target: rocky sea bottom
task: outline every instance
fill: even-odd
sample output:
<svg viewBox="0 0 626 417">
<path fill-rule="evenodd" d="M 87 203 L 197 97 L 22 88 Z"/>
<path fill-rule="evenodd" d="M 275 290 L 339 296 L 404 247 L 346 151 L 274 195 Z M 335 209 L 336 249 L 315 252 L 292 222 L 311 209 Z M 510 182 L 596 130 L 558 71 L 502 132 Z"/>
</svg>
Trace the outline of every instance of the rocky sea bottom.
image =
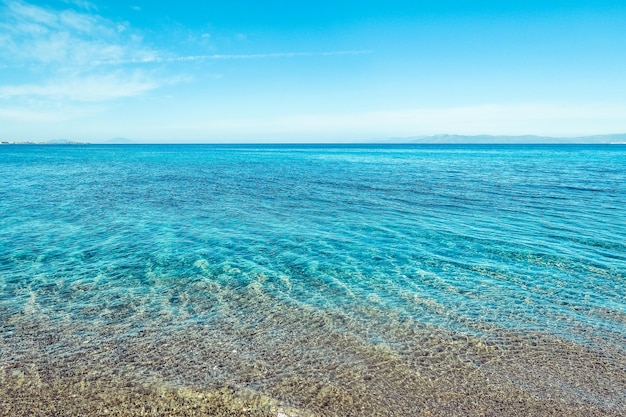
<svg viewBox="0 0 626 417">
<path fill-rule="evenodd" d="M 206 282 L 197 282 L 190 292 L 211 289 L 219 303 L 209 306 L 196 303 L 192 308 L 213 310 L 205 321 L 169 308 L 147 318 L 139 305 L 126 302 L 91 313 L 108 322 L 75 320 L 69 315 L 39 313 L 35 304 L 21 312 L 3 317 L 3 331 L 0 340 L 0 414 L 8 416 L 136 416 L 420 416 L 532 416 L 617 416 L 626 414 L 626 354 L 621 341 L 605 340 L 586 346 L 539 332 L 513 332 L 482 324 L 482 337 L 461 334 L 410 320 L 370 306 L 356 315 L 286 303 L 263 291 L 263 286 L 254 283 L 237 291 Z"/>
</svg>

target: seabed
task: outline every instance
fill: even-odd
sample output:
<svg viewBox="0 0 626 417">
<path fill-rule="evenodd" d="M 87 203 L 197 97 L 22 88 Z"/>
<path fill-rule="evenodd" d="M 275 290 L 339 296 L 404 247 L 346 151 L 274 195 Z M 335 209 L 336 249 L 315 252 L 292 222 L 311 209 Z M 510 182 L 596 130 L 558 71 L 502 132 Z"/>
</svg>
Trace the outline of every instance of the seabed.
<svg viewBox="0 0 626 417">
<path fill-rule="evenodd" d="M 211 323 L 203 323 L 166 313 L 142 327 L 131 326 L 127 320 L 97 327 L 69 318 L 53 322 L 35 313 L 14 315 L 4 327 L 0 366 L 0 415 L 9 416 L 443 416 L 617 416 L 626 414 L 626 355 L 619 343 L 604 342 L 602 351 L 540 333 L 513 333 L 493 330 L 489 339 L 468 336 L 370 311 L 368 319 L 361 322 L 340 312 L 326 312 L 282 304 L 253 288 L 239 295 L 222 293 L 222 315 Z M 377 343 L 372 337 L 373 332 L 387 342 Z"/>
</svg>

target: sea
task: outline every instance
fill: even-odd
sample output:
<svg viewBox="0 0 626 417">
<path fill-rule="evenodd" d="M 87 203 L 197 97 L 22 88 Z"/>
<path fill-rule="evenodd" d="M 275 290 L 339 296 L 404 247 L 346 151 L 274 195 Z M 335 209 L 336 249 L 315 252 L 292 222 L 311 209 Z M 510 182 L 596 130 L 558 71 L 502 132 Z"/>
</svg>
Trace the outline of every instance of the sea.
<svg viewBox="0 0 626 417">
<path fill-rule="evenodd" d="M 357 416 L 469 416 L 626 415 L 626 145 L 414 145 L 0 145 L 0 416 L 92 415 Z"/>
</svg>

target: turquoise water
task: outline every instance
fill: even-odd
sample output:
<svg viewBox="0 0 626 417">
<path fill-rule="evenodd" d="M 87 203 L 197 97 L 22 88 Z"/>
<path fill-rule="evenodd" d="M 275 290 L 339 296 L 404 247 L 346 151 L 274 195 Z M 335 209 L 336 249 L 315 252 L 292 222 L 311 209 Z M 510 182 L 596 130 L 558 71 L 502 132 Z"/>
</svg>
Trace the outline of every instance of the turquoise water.
<svg viewBox="0 0 626 417">
<path fill-rule="evenodd" d="M 481 145 L 363 146 L 177 145 L 107 146 L 0 146 L 0 321 L 4 364 L 22 361 L 25 349 L 34 357 L 70 357 L 81 339 L 96 346 L 114 339 L 117 347 L 146 332 L 145 351 L 137 349 L 132 363 L 143 363 L 142 373 L 174 385 L 209 386 L 226 382 L 282 397 L 266 373 L 254 380 L 237 374 L 237 366 L 222 370 L 218 354 L 207 358 L 158 366 L 147 352 L 169 339 L 211 331 L 241 354 L 237 361 L 264 361 L 278 339 L 292 351 L 307 340 L 307 332 L 343 335 L 373 349 L 383 346 L 403 361 L 417 356 L 408 339 L 445 332 L 446 337 L 472 338 L 500 348 L 510 343 L 510 337 L 548 337 L 590 352 L 616 352 L 609 363 L 626 348 L 626 146 L 493 146 Z M 611 410 L 622 411 L 623 378 L 606 382 L 617 391 L 607 397 L 576 394 Z M 301 368 L 310 382 L 315 374 L 301 357 L 279 364 L 293 375 Z M 286 396 L 278 399 L 315 411 L 323 406 Z M 44 333 L 61 335 L 46 343 L 39 341 Z M 37 335 L 25 336 L 28 325 L 37 327 Z M 332 347 L 337 356 L 346 349 Z"/>
</svg>

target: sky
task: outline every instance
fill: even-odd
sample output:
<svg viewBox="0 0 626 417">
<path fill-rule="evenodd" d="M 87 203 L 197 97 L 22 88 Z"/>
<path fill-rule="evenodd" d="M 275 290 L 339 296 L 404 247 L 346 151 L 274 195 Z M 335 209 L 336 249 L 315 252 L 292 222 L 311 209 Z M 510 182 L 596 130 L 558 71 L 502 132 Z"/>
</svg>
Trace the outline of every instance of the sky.
<svg viewBox="0 0 626 417">
<path fill-rule="evenodd" d="M 0 139 L 21 141 L 70 140 L 96 143 L 122 137 L 138 142 L 172 143 L 217 142 L 355 142 L 440 134 L 540 135 L 564 137 L 626 132 L 626 1 L 526 0 L 473 1 L 469 0 L 395 1 L 285 0 L 174 1 L 0 0 Z"/>
</svg>

